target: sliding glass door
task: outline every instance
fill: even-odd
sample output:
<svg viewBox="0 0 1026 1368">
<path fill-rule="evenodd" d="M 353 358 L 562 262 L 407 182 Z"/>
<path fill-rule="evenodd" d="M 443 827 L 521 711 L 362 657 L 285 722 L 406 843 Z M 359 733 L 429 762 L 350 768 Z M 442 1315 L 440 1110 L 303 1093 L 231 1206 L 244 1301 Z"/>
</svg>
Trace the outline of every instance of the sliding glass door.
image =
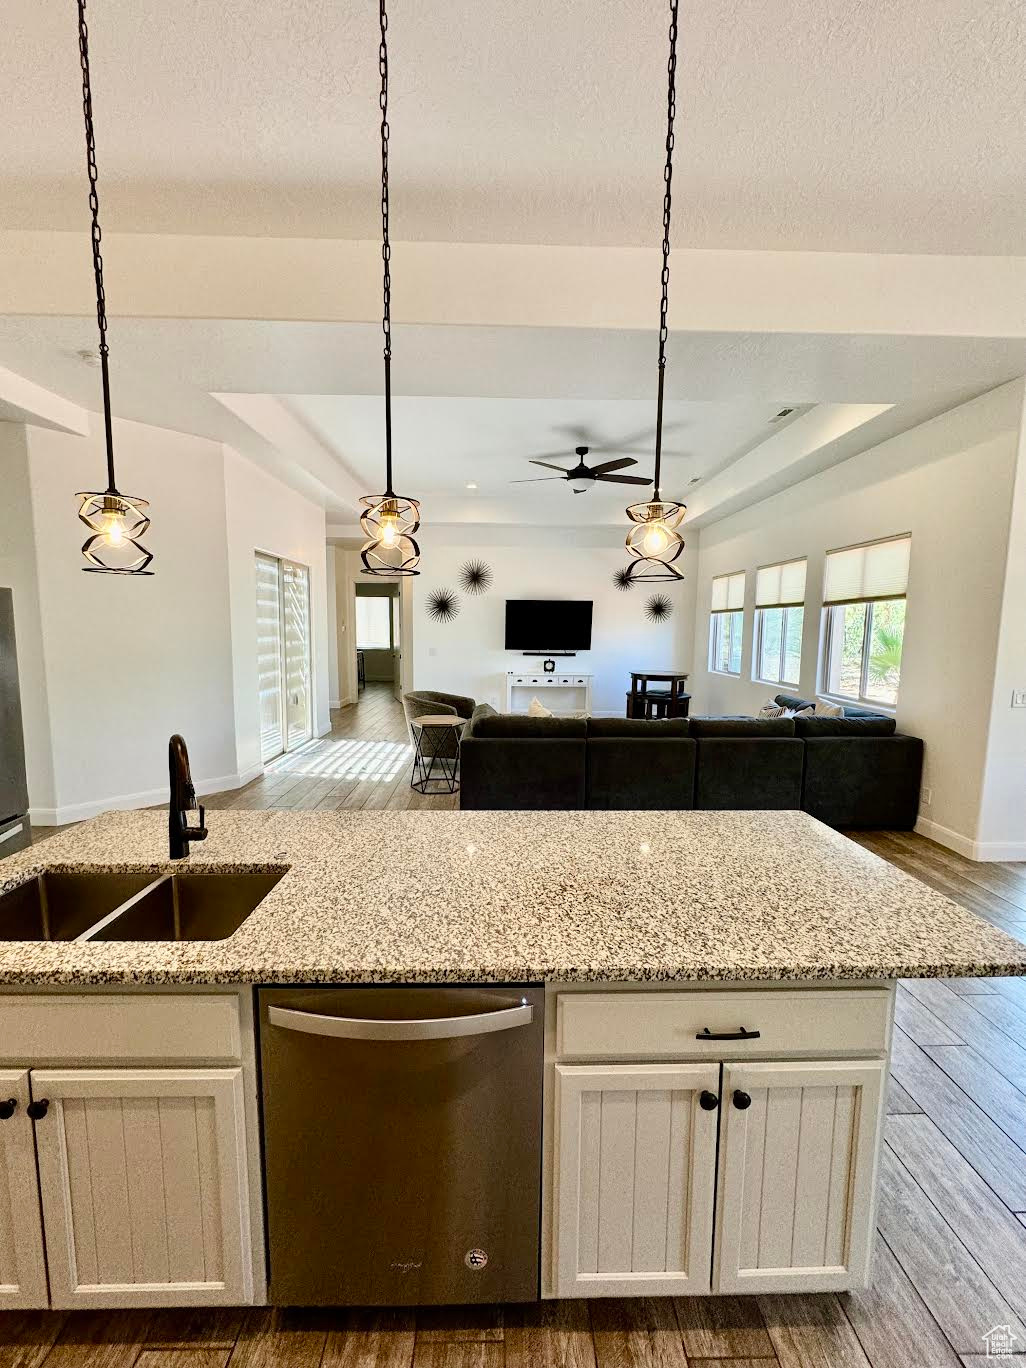
<svg viewBox="0 0 1026 1368">
<path fill-rule="evenodd" d="M 309 569 L 303 565 L 256 553 L 256 574 L 257 661 L 261 744 L 261 757 L 265 763 L 309 739 L 312 734 L 310 600 Z"/>
</svg>

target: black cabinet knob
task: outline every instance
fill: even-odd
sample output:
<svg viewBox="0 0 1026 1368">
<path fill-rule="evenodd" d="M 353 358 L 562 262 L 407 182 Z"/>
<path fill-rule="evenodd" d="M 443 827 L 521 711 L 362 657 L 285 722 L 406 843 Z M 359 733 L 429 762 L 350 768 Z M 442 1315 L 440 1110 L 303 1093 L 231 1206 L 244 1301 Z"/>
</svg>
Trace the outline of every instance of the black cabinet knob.
<svg viewBox="0 0 1026 1368">
<path fill-rule="evenodd" d="M 12 1098 L 6 1100 L 0 1101 L 0 1120 L 6 1120 L 11 1118 L 16 1110 L 18 1104 L 16 1099 Z"/>
<path fill-rule="evenodd" d="M 27 1108 L 27 1114 L 34 1121 L 44 1118 L 47 1114 L 49 1107 L 49 1100 L 44 1098 L 31 1102 Z"/>
<path fill-rule="evenodd" d="M 714 1110 L 718 1107 L 719 1101 L 717 1094 L 709 1090 L 704 1090 L 700 1093 L 699 1102 L 702 1109 L 708 1111 Z"/>
<path fill-rule="evenodd" d="M 740 1090 L 734 1090 L 733 1095 L 733 1103 L 735 1107 L 740 1110 L 744 1110 L 750 1107 L 752 1101 L 751 1097 L 747 1092 Z"/>
</svg>

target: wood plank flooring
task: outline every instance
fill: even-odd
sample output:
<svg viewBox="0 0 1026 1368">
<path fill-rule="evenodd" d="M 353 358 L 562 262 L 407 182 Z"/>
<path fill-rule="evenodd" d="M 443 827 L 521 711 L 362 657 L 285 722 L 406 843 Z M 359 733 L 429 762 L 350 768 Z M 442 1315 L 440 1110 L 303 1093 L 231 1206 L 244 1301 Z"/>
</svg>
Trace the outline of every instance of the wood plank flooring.
<svg viewBox="0 0 1026 1368">
<path fill-rule="evenodd" d="M 523 1306 L 405 1311 L 250 1310 L 0 1314 L 0 1368 L 950 1368 L 987 1363 L 985 1334 L 1003 1325 L 1015 1336 L 1006 1362 L 1026 1368 L 1026 979 L 909 981 L 901 986 L 885 1146 L 873 1287 L 863 1292 L 838 1295 L 576 1301 Z M 459 796 L 421 797 L 408 787 L 412 759 L 401 708 L 386 687 L 371 685 L 357 706 L 334 714 L 332 733 L 279 760 L 247 788 L 206 799 L 208 808 L 454 808 Z M 976 864 L 909 832 L 855 834 L 866 847 L 1026 941 L 1026 865 Z"/>
</svg>

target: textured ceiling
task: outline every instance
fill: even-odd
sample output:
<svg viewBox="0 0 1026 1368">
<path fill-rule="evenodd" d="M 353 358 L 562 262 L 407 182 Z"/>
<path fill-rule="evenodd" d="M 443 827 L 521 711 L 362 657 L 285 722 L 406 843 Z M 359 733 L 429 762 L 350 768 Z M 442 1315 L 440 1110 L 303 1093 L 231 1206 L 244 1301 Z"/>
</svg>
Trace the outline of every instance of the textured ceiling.
<svg viewBox="0 0 1026 1368">
<path fill-rule="evenodd" d="M 704 0 L 681 7 L 676 239 L 695 246 L 906 252 L 1026 253 L 1026 6 L 1019 0 Z M 658 237 L 667 4 L 657 0 L 391 1 L 394 234 L 399 239 L 645 244 Z M 175 0 L 90 0 L 100 164 L 108 227 L 137 230 L 364 237 L 376 235 L 376 7 L 367 0 Z M 74 7 L 65 0 L 4 0 L 0 71 L 0 224 L 12 227 L 80 227 L 85 210 Z"/>
</svg>

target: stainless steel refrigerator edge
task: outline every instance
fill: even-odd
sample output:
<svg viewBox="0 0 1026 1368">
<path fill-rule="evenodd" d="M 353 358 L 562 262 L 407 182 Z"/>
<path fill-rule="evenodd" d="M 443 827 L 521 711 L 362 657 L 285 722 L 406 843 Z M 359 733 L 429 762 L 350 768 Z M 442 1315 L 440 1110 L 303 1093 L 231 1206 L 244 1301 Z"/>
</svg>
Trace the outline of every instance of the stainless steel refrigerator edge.
<svg viewBox="0 0 1026 1368">
<path fill-rule="evenodd" d="M 401 1305 L 531 1301 L 538 1298 L 544 991 L 538 987 L 458 987 L 432 986 L 260 989 L 259 1002 L 270 1284 L 270 1301 L 277 1305 Z"/>
<path fill-rule="evenodd" d="M 14 624 L 13 595 L 9 588 L 0 588 L 0 857 L 28 845 L 30 841 L 30 828 L 27 815 L 28 803 L 23 730 Z"/>
</svg>

